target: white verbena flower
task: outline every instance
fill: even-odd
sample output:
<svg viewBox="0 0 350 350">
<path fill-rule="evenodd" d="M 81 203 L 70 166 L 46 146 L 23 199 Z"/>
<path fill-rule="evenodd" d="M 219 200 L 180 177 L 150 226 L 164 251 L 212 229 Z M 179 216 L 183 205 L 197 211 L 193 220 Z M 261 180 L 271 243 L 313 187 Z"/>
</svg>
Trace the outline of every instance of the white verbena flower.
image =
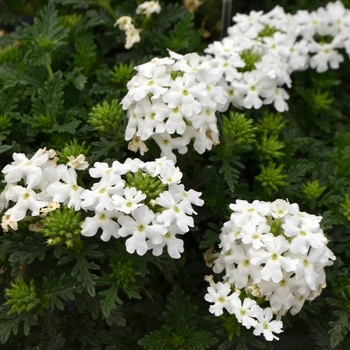
<svg viewBox="0 0 350 350">
<path fill-rule="evenodd" d="M 141 30 L 142 29 L 136 29 L 133 25 L 129 27 L 128 27 L 125 32 L 126 38 L 126 42 L 124 46 L 126 49 L 130 49 L 134 44 L 140 42 L 141 40 L 140 34 Z"/>
<path fill-rule="evenodd" d="M 95 210 L 95 215 L 92 217 L 87 217 L 81 226 L 82 228 L 81 235 L 88 237 L 94 236 L 97 232 L 100 227 L 102 230 L 101 240 L 105 241 L 109 241 L 111 237 L 118 238 L 120 237 L 118 233 L 120 227 L 118 223 L 113 219 L 117 219 L 121 214 L 117 210 L 111 211 L 105 210 L 99 211 Z"/>
<path fill-rule="evenodd" d="M 37 199 L 37 195 L 32 189 L 19 186 L 14 186 L 9 197 L 10 200 L 16 203 L 13 207 L 9 208 L 5 213 L 5 215 L 10 215 L 9 220 L 16 222 L 22 220 L 26 216 L 27 210 L 31 210 L 31 215 L 36 216 L 40 214 L 40 209 L 46 206 L 48 202 L 44 202 Z"/>
<path fill-rule="evenodd" d="M 224 307 L 229 313 L 233 313 L 233 309 L 232 300 L 238 298 L 238 294 L 236 293 L 229 295 L 231 293 L 231 289 L 230 284 L 218 282 L 215 287 L 208 287 L 207 289 L 208 293 L 204 297 L 206 301 L 215 304 L 210 306 L 209 311 L 215 315 L 215 316 L 219 316 L 223 314 Z"/>
<path fill-rule="evenodd" d="M 253 332 L 254 335 L 258 335 L 263 334 L 266 340 L 271 341 L 274 339 L 278 340 L 279 338 L 272 333 L 276 333 L 278 334 L 282 332 L 282 325 L 283 327 L 282 321 L 274 320 L 272 320 L 273 316 L 273 313 L 271 308 L 265 308 L 267 309 L 262 309 L 260 315 L 257 316 L 258 322 Z"/>
<path fill-rule="evenodd" d="M 147 240 L 151 240 L 152 244 L 160 244 L 163 240 L 163 236 L 167 233 L 167 229 L 163 225 L 157 224 L 154 220 L 156 216 L 147 206 L 144 205 L 132 211 L 132 217 L 127 216 L 125 215 L 118 218 L 118 222 L 121 226 L 118 232 L 120 236 L 125 237 L 131 235 L 131 237 L 126 240 L 126 248 L 129 253 L 134 253 L 135 251 L 140 255 L 144 255 L 148 249 Z"/>
<path fill-rule="evenodd" d="M 13 156 L 14 162 L 8 165 L 6 165 L 2 171 L 5 175 L 5 181 L 9 183 L 16 183 L 23 179 L 28 188 L 33 188 L 40 183 L 42 174 L 42 170 L 41 166 L 48 161 L 49 157 L 49 153 L 44 149 L 39 149 L 32 157 L 31 159 L 28 159 L 25 154 L 21 153 L 14 153 Z"/>
<path fill-rule="evenodd" d="M 84 170 L 88 168 L 89 164 L 86 160 L 85 156 L 82 154 L 81 153 L 78 157 L 70 156 L 68 157 L 69 163 L 68 161 L 67 166 L 69 166 L 77 170 Z"/>
<path fill-rule="evenodd" d="M 158 1 L 145 1 L 137 7 L 136 12 L 138 14 L 142 14 L 148 17 L 153 13 L 160 13 L 161 9 L 161 7 Z"/>
<path fill-rule="evenodd" d="M 125 31 L 129 29 L 129 28 L 133 26 L 132 22 L 132 18 L 129 16 L 122 16 L 120 17 L 119 17 L 114 25 L 115 26 L 119 26 L 119 29 Z"/>
</svg>

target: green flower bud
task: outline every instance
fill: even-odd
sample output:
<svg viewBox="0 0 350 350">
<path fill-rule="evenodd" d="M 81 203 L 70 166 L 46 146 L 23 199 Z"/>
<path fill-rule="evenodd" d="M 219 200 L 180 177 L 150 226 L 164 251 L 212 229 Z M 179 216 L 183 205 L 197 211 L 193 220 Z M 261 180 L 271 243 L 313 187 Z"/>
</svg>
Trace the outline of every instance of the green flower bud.
<svg viewBox="0 0 350 350">
<path fill-rule="evenodd" d="M 19 47 L 16 43 L 11 45 L 10 45 L 1 49 L 0 52 L 0 64 L 12 63 L 17 61 L 19 56 Z"/>
<path fill-rule="evenodd" d="M 287 121 L 281 114 L 277 113 L 272 113 L 264 112 L 262 117 L 257 123 L 257 127 L 259 131 L 264 133 L 271 134 L 278 134 L 286 127 Z"/>
<path fill-rule="evenodd" d="M 315 181 L 309 181 L 305 184 L 302 185 L 303 189 L 303 192 L 308 199 L 311 200 L 315 200 L 319 198 L 322 194 L 326 188 L 325 186 L 321 188 L 318 180 L 313 180 Z"/>
<path fill-rule="evenodd" d="M 350 222 L 350 196 L 347 194 L 346 193 L 344 200 L 340 205 L 342 213 Z"/>
<path fill-rule="evenodd" d="M 275 192 L 277 192 L 280 187 L 284 187 L 290 185 L 286 181 L 287 175 L 282 174 L 283 170 L 283 164 L 278 167 L 272 162 L 270 162 L 266 167 L 262 165 L 261 168 L 261 174 L 255 178 L 262 184 L 265 192 L 270 195 L 274 193 Z"/>
<path fill-rule="evenodd" d="M 250 49 L 241 53 L 240 55 L 242 59 L 246 64 L 245 67 L 237 69 L 241 72 L 252 71 L 256 69 L 255 64 L 256 63 L 257 63 L 260 58 L 260 56 L 258 53 L 254 53 L 252 49 Z"/>
<path fill-rule="evenodd" d="M 60 22 L 65 28 L 70 29 L 76 29 L 77 25 L 81 20 L 83 15 L 75 13 L 73 14 L 62 16 L 60 18 Z"/>
<path fill-rule="evenodd" d="M 184 72 L 180 71 L 171 71 L 171 79 L 174 80 L 178 77 L 180 76 L 181 78 L 184 74 Z"/>
<path fill-rule="evenodd" d="M 222 130 L 225 142 L 229 147 L 235 147 L 244 146 L 255 142 L 255 133 L 257 129 L 253 124 L 252 120 L 247 118 L 242 114 L 234 112 L 231 112 L 229 117 L 222 116 L 222 120 L 223 124 Z"/>
<path fill-rule="evenodd" d="M 85 142 L 82 142 L 80 145 L 76 139 L 73 139 L 73 140 L 66 143 L 65 144 L 61 152 L 58 152 L 59 157 L 62 163 L 66 164 L 68 159 L 72 156 L 75 158 L 82 154 L 85 155 L 89 154 L 91 147 L 91 145 L 87 146 Z"/>
<path fill-rule="evenodd" d="M 162 183 L 157 177 L 153 177 L 149 174 L 145 173 L 141 170 L 137 170 L 139 171 L 135 173 L 128 173 L 125 175 L 126 179 L 126 186 L 130 187 L 134 187 L 138 190 L 142 191 L 146 195 L 145 204 L 152 208 L 153 212 L 157 206 L 152 201 L 159 196 L 167 187 L 167 185 Z"/>
<path fill-rule="evenodd" d="M 6 114 L 2 115 L 0 115 L 0 133 L 6 134 L 10 132 L 9 128 L 10 129 L 12 125 L 11 118 Z"/>
<path fill-rule="evenodd" d="M 257 145 L 257 149 L 263 158 L 268 159 L 276 158 L 277 159 L 283 156 L 284 154 L 285 153 L 279 151 L 279 150 L 284 148 L 285 147 L 284 143 L 278 140 L 276 135 L 266 136 L 268 135 L 264 134 L 261 140 Z"/>
<path fill-rule="evenodd" d="M 326 90 L 322 93 L 320 89 L 315 90 L 317 91 L 312 91 L 311 94 L 311 105 L 314 107 L 315 111 L 329 110 L 334 100 L 334 98 L 330 96 L 330 90 Z"/>
<path fill-rule="evenodd" d="M 263 30 L 260 31 L 258 35 L 260 38 L 265 37 L 272 37 L 274 33 L 276 33 L 277 30 L 271 25 L 266 25 Z"/>
<path fill-rule="evenodd" d="M 65 244 L 68 248 L 78 252 L 82 249 L 82 243 L 80 238 L 81 232 L 81 216 L 80 212 L 76 212 L 73 207 L 69 209 L 65 206 L 60 207 L 62 208 L 49 213 L 42 221 L 43 228 L 38 231 L 43 235 L 48 238 L 47 243 L 49 245 L 58 245 Z"/>
<path fill-rule="evenodd" d="M 23 312 L 28 312 L 35 309 L 36 313 L 42 314 L 44 308 L 48 308 L 48 300 L 44 293 L 35 287 L 34 280 L 32 279 L 29 286 L 27 284 L 23 279 L 17 279 L 13 282 L 11 282 L 10 287 L 5 289 L 5 294 L 8 299 L 5 303 L 5 305 L 9 305 L 12 307 L 8 313 L 9 315 L 14 314 L 19 314 Z"/>
<path fill-rule="evenodd" d="M 111 80 L 117 85 L 122 88 L 126 89 L 127 82 L 130 81 L 135 74 L 134 66 L 130 64 L 124 64 L 123 63 L 116 65 L 113 69 L 113 71 L 110 71 L 111 76 Z"/>
<path fill-rule="evenodd" d="M 227 316 L 223 316 L 219 318 L 223 321 L 223 327 L 224 327 L 228 334 L 229 341 L 233 341 L 231 340 L 235 338 L 241 336 L 241 332 L 242 326 L 238 321 L 235 315 L 231 315 Z"/>
<path fill-rule="evenodd" d="M 115 99 L 110 102 L 104 101 L 102 105 L 98 104 L 97 106 L 94 106 L 89 114 L 88 122 L 93 126 L 99 131 L 103 132 L 116 133 L 118 129 L 124 114 L 122 107 L 119 103 L 119 101 Z"/>
</svg>

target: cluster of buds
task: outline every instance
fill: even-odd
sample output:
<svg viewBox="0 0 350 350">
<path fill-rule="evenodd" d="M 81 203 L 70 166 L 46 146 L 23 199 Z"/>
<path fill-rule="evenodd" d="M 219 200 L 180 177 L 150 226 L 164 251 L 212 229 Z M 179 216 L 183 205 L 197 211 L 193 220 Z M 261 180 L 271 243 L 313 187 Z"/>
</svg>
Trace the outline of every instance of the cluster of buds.
<svg viewBox="0 0 350 350">
<path fill-rule="evenodd" d="M 38 221 L 62 205 L 84 214 L 85 218 L 81 225 L 81 234 L 88 237 L 93 236 L 100 230 L 102 240 L 107 242 L 111 238 L 127 237 L 126 248 L 129 253 L 145 254 L 147 250 L 152 250 L 153 255 L 161 255 L 165 246 L 171 258 L 179 258 L 184 249 L 183 242 L 177 235 L 184 235 L 194 224 L 192 214 L 196 214 L 191 204 L 200 206 L 205 203 L 199 197 L 201 193 L 192 190 L 186 191 L 181 182 L 182 174 L 170 159 L 160 158 L 154 161 L 144 162 L 138 159 L 127 159 L 123 164 L 115 160 L 111 167 L 106 163 L 96 163 L 89 170 L 90 180 L 97 179 L 88 190 L 79 185 L 77 169 L 86 169 L 87 163 L 82 155 L 75 159 L 70 158 L 67 164 L 57 164 L 57 158 L 54 151 L 39 149 L 32 158 L 28 159 L 25 154 L 14 153 L 13 157 L 14 161 L 3 169 L 7 184 L 0 196 L 0 211 L 6 210 L 2 218 L 3 231 L 8 231 L 10 226 L 15 231 L 18 227 L 18 222 L 31 217 L 37 217 Z M 36 225 L 38 232 L 42 225 Z M 51 236 L 50 241 L 55 241 Z"/>
<path fill-rule="evenodd" d="M 211 69 L 208 60 L 195 53 L 182 55 L 169 51 L 171 57 L 163 58 L 154 58 L 149 62 L 136 67 L 137 73 L 127 85 L 128 92 L 122 101 L 123 109 L 127 110 L 128 120 L 125 136 L 125 140 L 132 140 L 131 144 L 141 148 L 145 141 L 151 138 L 157 143 L 161 150 L 161 155 L 176 160 L 173 150 L 177 150 L 181 154 L 186 153 L 188 144 L 194 139 L 193 148 L 200 154 L 219 142 L 219 135 L 217 125 L 216 110 L 222 111 L 227 108 L 227 94 L 223 87 L 218 85 L 219 78 Z"/>
<path fill-rule="evenodd" d="M 269 307 L 279 319 L 289 311 L 293 316 L 300 311 L 306 300 L 310 301 L 318 296 L 326 285 L 324 267 L 332 265 L 335 257 L 331 250 L 327 247 L 327 240 L 319 224 L 322 217 L 313 215 L 300 211 L 297 204 L 291 204 L 284 200 L 278 199 L 271 203 L 256 200 L 251 203 L 243 200 L 238 200 L 229 206 L 233 211 L 229 221 L 224 223 L 220 237 L 220 245 L 221 251 L 214 262 L 213 271 L 218 274 L 223 273 L 224 283 L 209 288 L 206 300 L 216 303 L 211 306 L 210 312 L 220 315 L 224 306 L 230 313 L 237 315 L 237 298 L 240 294 L 247 296 L 250 307 L 246 310 L 248 316 L 255 318 L 249 323 L 240 322 L 245 326 L 257 325 L 261 312 L 257 306 L 249 300 L 262 300 L 269 303 Z M 233 287 L 235 297 L 227 296 Z M 224 303 L 217 302 L 221 296 Z"/>
</svg>

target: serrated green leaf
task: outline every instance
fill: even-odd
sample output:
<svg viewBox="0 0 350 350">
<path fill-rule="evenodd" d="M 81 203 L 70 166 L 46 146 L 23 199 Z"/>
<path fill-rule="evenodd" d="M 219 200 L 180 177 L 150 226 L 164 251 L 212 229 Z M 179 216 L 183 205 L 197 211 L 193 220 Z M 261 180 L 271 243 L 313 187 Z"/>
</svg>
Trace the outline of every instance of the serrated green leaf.
<svg viewBox="0 0 350 350">
<path fill-rule="evenodd" d="M 33 97 L 32 99 L 33 105 L 32 109 L 33 115 L 38 117 L 43 116 L 53 121 L 54 122 L 56 117 L 58 116 L 62 108 L 63 104 L 63 98 L 62 100 L 63 92 L 63 87 L 64 83 L 62 77 L 62 73 L 59 71 L 54 74 L 53 78 L 46 81 L 43 89 L 38 89 L 38 97 Z"/>
<path fill-rule="evenodd" d="M 222 159 L 222 166 L 219 170 L 219 173 L 222 173 L 232 193 L 233 192 L 235 191 L 235 187 L 238 182 L 240 172 L 231 164 L 229 160 L 225 159 Z M 234 164 L 237 165 L 236 161 Z"/>
<path fill-rule="evenodd" d="M 47 65 L 51 64 L 51 53 L 65 43 L 64 39 L 67 37 L 69 30 L 63 27 L 60 23 L 57 10 L 54 7 L 53 3 L 49 1 L 49 4 L 39 12 L 39 16 L 34 19 L 34 26 L 24 23 L 23 39 L 28 41 L 31 45 L 31 48 L 26 52 L 26 57 L 32 65 Z"/>
<path fill-rule="evenodd" d="M 170 3 L 162 9 L 162 10 L 159 14 L 156 20 L 156 25 L 162 27 L 162 28 L 166 28 L 170 27 L 173 23 L 176 23 L 188 13 L 188 11 L 185 6 L 181 5 L 177 3 Z"/>
<path fill-rule="evenodd" d="M 77 127 L 79 126 L 80 122 L 79 120 L 72 120 L 72 121 L 65 123 L 61 125 L 57 123 L 49 130 L 47 130 L 47 132 L 52 133 L 56 132 L 61 133 L 66 133 L 75 134 L 76 132 Z"/>
<path fill-rule="evenodd" d="M 27 237 L 24 242 L 21 242 L 18 247 L 18 249 L 9 256 L 9 261 L 13 267 L 15 265 L 30 264 L 37 259 L 43 261 L 46 255 L 50 249 L 44 242 L 42 238 Z"/>
<path fill-rule="evenodd" d="M 334 312 L 334 315 L 339 317 L 337 321 L 331 321 L 329 324 L 331 328 L 328 332 L 330 335 L 330 341 L 331 345 L 333 348 L 343 341 L 345 336 L 350 332 L 350 329 L 349 316 L 346 310 L 339 310 Z"/>
<path fill-rule="evenodd" d="M 10 145 L 0 145 L 0 153 L 2 153 L 6 152 L 12 148 L 12 146 Z"/>
<path fill-rule="evenodd" d="M 43 283 L 42 287 L 44 291 L 49 299 L 49 308 L 52 312 L 56 308 L 60 310 L 63 310 L 65 306 L 64 302 L 75 299 L 75 293 L 80 293 L 80 285 L 76 285 L 70 276 L 66 275 L 65 273 L 58 277 L 54 271 L 51 271 L 49 277 L 43 277 Z"/>
<path fill-rule="evenodd" d="M 8 340 L 11 335 L 11 334 L 16 335 L 17 335 L 19 329 L 19 325 L 23 320 L 25 316 L 25 314 L 24 313 L 20 314 L 7 315 L 8 310 L 4 308 L 6 307 L 1 306 L 0 311 L 0 340 L 1 344 L 5 344 Z"/>
<path fill-rule="evenodd" d="M 112 310 L 109 317 L 107 318 L 106 319 L 106 323 L 110 326 L 115 325 L 119 327 L 125 327 L 126 323 L 126 321 L 123 314 L 119 311 L 121 308 L 122 307 L 118 306 L 113 310 Z"/>
<path fill-rule="evenodd" d="M 106 297 L 105 298 L 101 300 L 101 306 L 104 317 L 106 318 L 110 317 L 112 311 L 116 309 L 118 304 L 122 305 L 124 303 L 123 302 L 118 295 L 119 286 L 112 285 L 110 289 L 103 291 L 102 290 L 99 294 L 101 295 Z"/>
<path fill-rule="evenodd" d="M 76 258 L 76 263 L 72 270 L 71 275 L 74 277 L 76 277 L 77 281 L 82 283 L 83 287 L 86 288 L 90 296 L 93 297 L 95 296 L 95 289 L 96 281 L 98 280 L 98 276 L 90 272 L 89 270 L 98 270 L 101 268 L 93 262 L 88 262 L 83 255 L 78 255 Z"/>
<path fill-rule="evenodd" d="M 220 242 L 219 234 L 218 233 L 211 230 L 207 230 L 199 246 L 200 249 L 208 248 L 216 245 L 216 244 Z"/>
</svg>

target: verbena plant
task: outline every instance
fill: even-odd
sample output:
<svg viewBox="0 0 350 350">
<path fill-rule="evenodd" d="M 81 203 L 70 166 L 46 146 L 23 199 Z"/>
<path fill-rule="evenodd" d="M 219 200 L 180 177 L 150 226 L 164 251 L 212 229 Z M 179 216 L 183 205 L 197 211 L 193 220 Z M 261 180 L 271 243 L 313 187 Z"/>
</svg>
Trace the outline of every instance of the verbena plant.
<svg viewBox="0 0 350 350">
<path fill-rule="evenodd" d="M 215 24 L 219 20 L 221 5 L 215 1 L 155 2 L 94 0 L 5 1 L 0 17 L 4 29 L 0 38 L 0 144 L 2 177 L 0 201 L 2 233 L 0 237 L 0 341 L 3 349 L 241 349 L 350 349 L 350 277 L 349 273 L 350 167 L 349 91 L 350 13 L 347 2 L 325 3 L 318 8 L 301 1 L 285 10 L 270 2 L 255 11 L 239 6 L 250 15 L 236 14 L 226 37 L 219 40 Z"/>
</svg>

